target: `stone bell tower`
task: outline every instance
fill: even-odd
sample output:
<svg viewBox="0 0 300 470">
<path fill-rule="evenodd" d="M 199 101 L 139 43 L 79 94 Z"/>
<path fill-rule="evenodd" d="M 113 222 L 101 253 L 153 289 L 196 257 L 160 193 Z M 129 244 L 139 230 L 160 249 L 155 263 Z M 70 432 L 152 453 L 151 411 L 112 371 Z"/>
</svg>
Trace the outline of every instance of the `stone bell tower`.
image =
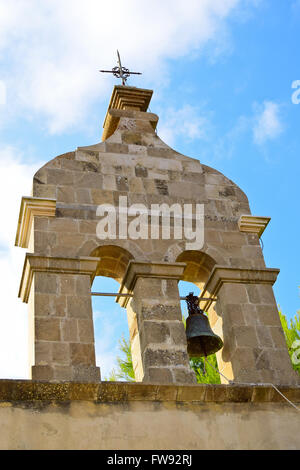
<svg viewBox="0 0 300 470">
<path fill-rule="evenodd" d="M 91 302 L 91 284 L 95 276 L 109 276 L 120 282 L 120 293 L 132 294 L 131 298 L 118 296 L 118 301 L 127 311 L 133 362 L 136 380 L 154 383 L 195 383 L 195 375 L 190 368 L 177 284 L 179 280 L 194 282 L 201 290 L 200 305 L 208 314 L 212 328 L 223 340 L 225 346 L 217 354 L 218 366 L 225 376 L 237 383 L 255 383 L 296 384 L 298 379 L 292 368 L 280 322 L 272 287 L 280 270 L 266 267 L 258 239 L 270 219 L 251 215 L 247 197 L 237 185 L 216 170 L 195 159 L 183 155 L 170 148 L 156 134 L 157 116 L 147 111 L 153 91 L 125 86 L 115 86 L 105 119 L 102 142 L 58 156 L 42 167 L 34 176 L 32 196 L 22 198 L 16 241 L 16 245 L 27 249 L 19 292 L 22 301 L 28 303 L 30 328 L 30 367 L 32 379 L 54 382 L 67 381 L 96 382 L 100 380 L 100 370 L 95 363 L 94 335 Z M 174 205 L 197 204 L 204 206 L 204 241 L 200 249 L 188 249 L 186 234 L 180 240 L 161 237 L 131 238 L 128 234 L 108 240 L 97 237 L 97 207 L 103 203 L 118 208 L 121 198 L 127 198 L 128 206 Z M 128 213 L 128 222 L 134 217 Z M 118 222 L 122 212 L 117 212 Z"/>
</svg>

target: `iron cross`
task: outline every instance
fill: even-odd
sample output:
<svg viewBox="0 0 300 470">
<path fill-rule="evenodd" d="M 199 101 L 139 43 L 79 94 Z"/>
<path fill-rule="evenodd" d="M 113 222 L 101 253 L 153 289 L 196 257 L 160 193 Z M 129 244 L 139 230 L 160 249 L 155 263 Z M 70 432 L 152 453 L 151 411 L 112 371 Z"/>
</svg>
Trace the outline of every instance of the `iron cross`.
<svg viewBox="0 0 300 470">
<path fill-rule="evenodd" d="M 122 66 L 119 52 L 117 49 L 118 62 L 118 66 L 112 68 L 112 70 L 100 70 L 100 72 L 107 73 L 112 73 L 115 77 L 120 78 L 121 78 L 123 87 L 124 86 L 126 86 L 126 82 L 129 76 L 133 74 L 139 75 L 142 73 L 138 72 L 132 72 L 128 69 Z"/>
</svg>

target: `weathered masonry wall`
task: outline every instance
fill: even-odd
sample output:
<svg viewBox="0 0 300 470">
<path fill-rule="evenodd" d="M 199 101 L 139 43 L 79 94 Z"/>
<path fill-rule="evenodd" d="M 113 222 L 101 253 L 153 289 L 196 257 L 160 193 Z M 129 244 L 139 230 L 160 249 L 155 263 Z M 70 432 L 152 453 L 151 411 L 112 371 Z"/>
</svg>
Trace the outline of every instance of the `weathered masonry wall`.
<svg viewBox="0 0 300 470">
<path fill-rule="evenodd" d="M 224 386 L 192 385 L 186 386 L 119 383 L 86 384 L 78 383 L 64 383 L 56 384 L 26 381 L 2 380 L 0 384 L 0 449 L 179 449 L 300 449 L 299 412 L 286 403 L 274 389 L 264 386 Z M 291 400 L 300 404 L 300 388 L 281 387 L 281 391 Z"/>
</svg>

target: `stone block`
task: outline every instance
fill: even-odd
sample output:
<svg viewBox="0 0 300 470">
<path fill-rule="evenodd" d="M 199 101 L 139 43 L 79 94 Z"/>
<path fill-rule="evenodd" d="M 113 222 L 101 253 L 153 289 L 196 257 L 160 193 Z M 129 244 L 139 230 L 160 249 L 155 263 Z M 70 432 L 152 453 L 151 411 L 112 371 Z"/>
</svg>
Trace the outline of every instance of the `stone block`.
<svg viewBox="0 0 300 470">
<path fill-rule="evenodd" d="M 75 202 L 79 203 L 80 204 L 91 204 L 92 202 L 92 200 L 90 190 L 89 188 L 76 188 L 75 191 Z"/>
<path fill-rule="evenodd" d="M 189 360 L 187 352 L 178 350 L 166 349 L 156 349 L 154 350 L 150 349 L 146 349 L 143 354 L 144 364 L 145 368 L 151 367 L 174 366 L 186 366 L 189 364 Z"/>
<path fill-rule="evenodd" d="M 91 288 L 91 284 L 90 277 L 86 275 L 77 275 L 76 278 L 76 286 L 75 290 L 78 296 L 90 296 Z"/>
<path fill-rule="evenodd" d="M 148 169 L 144 166 L 140 164 L 137 164 L 135 167 L 135 173 L 136 177 L 147 178 L 148 176 Z"/>
<path fill-rule="evenodd" d="M 157 304 L 152 306 L 148 305 L 143 305 L 141 309 L 141 316 L 143 320 L 181 320 L 182 315 L 180 307 L 176 305 L 169 305 Z"/>
<path fill-rule="evenodd" d="M 259 284 L 258 283 L 257 287 L 261 300 L 261 302 L 265 304 L 276 305 L 276 303 L 274 295 L 272 286 L 269 285 Z"/>
<path fill-rule="evenodd" d="M 129 179 L 129 191 L 135 193 L 144 193 L 145 191 L 143 183 L 141 178 L 137 177 L 135 177 Z"/>
<path fill-rule="evenodd" d="M 91 193 L 92 203 L 97 205 L 104 204 L 110 204 L 114 205 L 113 193 L 114 192 L 105 190 L 97 189 L 91 189 Z"/>
<path fill-rule="evenodd" d="M 273 347 L 274 344 L 273 343 L 271 331 L 272 328 L 270 328 L 266 326 L 261 326 L 257 325 L 256 328 L 256 332 L 258 340 L 260 346 L 265 347 Z"/>
<path fill-rule="evenodd" d="M 91 189 L 89 188 L 101 189 L 102 187 L 103 181 L 103 177 L 101 174 L 88 172 L 89 173 L 74 173 L 75 177 L 74 178 L 74 186 L 78 188 L 83 187 L 81 188 L 86 188 Z"/>
<path fill-rule="evenodd" d="M 95 365 L 95 355 L 94 346 L 91 342 L 91 344 L 79 343 L 70 343 L 70 356 L 72 365 Z"/>
<path fill-rule="evenodd" d="M 246 348 L 238 347 L 235 351 L 231 358 L 231 362 L 234 378 L 235 381 L 237 377 L 239 382 L 242 382 L 241 377 L 249 383 L 249 379 L 251 382 L 251 372 L 254 371 L 255 376 L 256 368 L 255 359 L 254 355 L 253 348 Z"/>
<path fill-rule="evenodd" d="M 185 367 L 186 368 L 172 368 L 172 373 L 174 378 L 174 382 L 176 383 L 180 383 L 184 384 L 189 383 L 193 384 L 193 383 L 197 384 L 197 380 L 194 371 L 189 368 Z"/>
<path fill-rule="evenodd" d="M 243 311 L 243 310 L 241 305 L 232 303 L 232 304 L 229 303 L 224 306 L 223 313 L 223 318 L 225 314 L 228 318 L 226 321 L 230 323 L 231 326 L 241 326 L 246 324 L 244 320 Z"/>
<path fill-rule="evenodd" d="M 50 381 L 53 379 L 54 375 L 53 367 L 49 365 L 38 365 L 32 367 L 32 380 Z"/>
<path fill-rule="evenodd" d="M 69 365 L 54 365 L 53 368 L 53 381 L 70 381 L 74 380 L 73 367 Z"/>
<path fill-rule="evenodd" d="M 106 190 L 113 191 L 117 190 L 116 181 L 116 179 L 114 175 L 105 175 L 105 176 L 103 179 L 103 189 Z"/>
<path fill-rule="evenodd" d="M 173 321 L 169 321 L 168 323 L 168 327 L 170 331 L 170 336 L 171 342 L 175 345 L 184 345 L 184 347 L 187 343 L 186 335 L 184 325 L 182 321 L 175 322 Z"/>
<path fill-rule="evenodd" d="M 61 339 L 60 324 L 60 320 L 56 318 L 51 318 L 35 317 L 35 337 L 37 340 L 50 341 L 60 341 Z"/>
<path fill-rule="evenodd" d="M 83 234 L 77 233 L 65 233 L 61 232 L 57 234 L 57 245 L 60 247 L 69 247 L 74 254 L 75 256 L 76 254 L 76 248 L 78 248 L 83 244 L 85 240 L 85 236 Z"/>
<path fill-rule="evenodd" d="M 73 220 L 69 218 L 52 218 L 50 219 L 49 220 L 49 230 L 55 232 L 63 232 L 63 233 L 67 232 L 74 233 L 78 232 L 78 222 L 77 220 Z"/>
<path fill-rule="evenodd" d="M 237 232 L 233 232 L 227 231 L 229 232 L 225 232 L 221 233 L 222 238 L 225 245 L 235 245 L 240 246 L 247 245 L 247 242 L 243 233 Z"/>
<path fill-rule="evenodd" d="M 86 382 L 95 383 L 100 382 L 101 378 L 100 373 L 100 368 L 92 365 L 84 366 L 86 365 L 75 365 L 77 366 L 73 366 L 73 380 L 79 382 Z"/>
<path fill-rule="evenodd" d="M 152 343 L 157 344 L 163 343 L 167 341 L 167 339 L 170 335 L 170 331 L 168 325 L 166 322 L 144 321 L 142 325 L 139 330 L 140 334 L 140 339 L 142 347 L 142 351 Z"/>
<path fill-rule="evenodd" d="M 232 329 L 232 333 L 234 334 L 237 346 L 238 347 L 256 348 L 258 345 L 258 341 L 255 327 L 251 326 L 234 326 Z"/>
<path fill-rule="evenodd" d="M 54 294 L 58 293 L 58 279 L 56 274 L 52 274 L 44 272 L 35 272 L 34 276 L 35 284 L 34 283 L 36 293 L 41 293 Z"/>
<path fill-rule="evenodd" d="M 117 190 L 119 191 L 123 191 L 128 192 L 129 190 L 128 182 L 128 178 L 124 176 L 118 175 L 115 178 Z"/>
<path fill-rule="evenodd" d="M 67 295 L 75 294 L 75 281 L 74 276 L 70 275 L 60 275 L 58 281 L 59 279 L 59 288 L 60 294 L 69 294 Z"/>
<path fill-rule="evenodd" d="M 128 154 L 129 152 L 128 145 L 124 144 L 116 143 L 112 143 L 106 142 L 105 147 L 107 153 L 111 153 Z"/>
<path fill-rule="evenodd" d="M 90 319 L 79 319 L 77 320 L 78 324 L 78 327 L 79 341 L 83 343 L 93 343 L 94 341 L 94 334 L 93 321 Z"/>
<path fill-rule="evenodd" d="M 257 304 L 261 303 L 261 300 L 258 289 L 256 285 L 249 285 L 251 284 L 247 285 L 247 292 L 249 300 L 250 303 Z"/>
<path fill-rule="evenodd" d="M 222 291 L 222 303 L 230 303 L 230 304 L 234 303 L 239 304 L 246 303 L 248 302 L 248 298 L 246 288 L 246 286 L 242 284 L 233 284 L 235 283 L 229 284 L 223 284 L 220 290 L 220 296 Z"/>
<path fill-rule="evenodd" d="M 46 198 L 55 199 L 56 197 L 56 185 L 42 184 L 40 184 L 34 183 L 33 187 L 32 196 L 35 197 Z"/>
<path fill-rule="evenodd" d="M 269 350 L 264 349 L 260 348 L 254 348 L 253 350 L 255 361 L 256 368 L 259 370 L 269 370 L 270 368 L 269 354 L 270 354 Z"/>
<path fill-rule="evenodd" d="M 283 348 L 287 347 L 287 344 L 282 327 L 280 326 L 271 326 L 273 327 L 269 327 L 269 329 L 275 348 Z"/>
<path fill-rule="evenodd" d="M 47 341 L 35 341 L 35 347 L 34 345 L 35 351 L 35 363 L 37 366 L 40 365 L 47 365 L 51 364 L 52 358 L 52 343 Z"/>
<path fill-rule="evenodd" d="M 173 377 L 170 369 L 168 368 L 149 367 L 147 370 L 147 374 L 144 379 L 144 382 L 156 383 L 165 384 L 172 383 L 173 381 Z"/>
<path fill-rule="evenodd" d="M 34 235 L 34 251 L 41 254 L 45 253 L 46 255 L 50 254 L 51 250 L 52 247 L 56 244 L 57 236 L 54 232 L 43 231 L 39 231 L 35 230 Z"/>
<path fill-rule="evenodd" d="M 258 317 L 261 324 L 271 326 L 275 326 L 280 327 L 281 323 L 280 324 L 280 319 L 278 311 L 276 304 L 272 305 L 268 305 L 262 304 L 256 306 L 257 314 Z"/>
<path fill-rule="evenodd" d="M 75 342 L 79 341 L 78 331 L 77 320 L 75 319 L 63 319 L 61 322 L 61 328 L 62 340 L 68 342 Z"/>
<path fill-rule="evenodd" d="M 47 174 L 47 183 L 51 185 L 52 184 L 57 186 L 58 185 L 72 185 L 74 181 L 73 174 L 73 172 L 69 170 L 63 169 L 48 169 Z"/>
<path fill-rule="evenodd" d="M 72 203 L 76 202 L 75 201 L 75 194 L 74 190 L 72 186 L 61 186 L 57 188 L 57 202 Z"/>
<path fill-rule="evenodd" d="M 52 345 L 52 358 L 53 364 L 58 364 L 62 365 L 63 364 L 69 364 L 70 362 L 69 344 L 65 343 L 53 342 Z"/>
<path fill-rule="evenodd" d="M 75 318 L 90 318 L 91 316 L 92 309 L 91 304 L 91 300 L 90 296 L 84 296 L 86 297 L 81 296 L 77 296 L 75 297 L 68 297 L 67 300 L 67 305 L 68 317 Z"/>
</svg>

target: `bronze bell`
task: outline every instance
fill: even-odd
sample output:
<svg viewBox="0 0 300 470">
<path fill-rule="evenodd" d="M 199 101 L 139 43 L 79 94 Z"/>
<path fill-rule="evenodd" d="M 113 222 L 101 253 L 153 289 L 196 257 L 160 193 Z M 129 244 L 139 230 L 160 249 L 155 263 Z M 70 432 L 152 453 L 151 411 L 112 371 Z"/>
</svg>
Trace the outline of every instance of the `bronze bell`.
<svg viewBox="0 0 300 470">
<path fill-rule="evenodd" d="M 198 357 L 211 355 L 219 350 L 223 347 L 223 342 L 221 338 L 213 332 L 210 326 L 208 318 L 198 306 L 199 298 L 191 293 L 186 298 L 189 315 L 186 321 L 187 350 L 190 357 Z"/>
</svg>

